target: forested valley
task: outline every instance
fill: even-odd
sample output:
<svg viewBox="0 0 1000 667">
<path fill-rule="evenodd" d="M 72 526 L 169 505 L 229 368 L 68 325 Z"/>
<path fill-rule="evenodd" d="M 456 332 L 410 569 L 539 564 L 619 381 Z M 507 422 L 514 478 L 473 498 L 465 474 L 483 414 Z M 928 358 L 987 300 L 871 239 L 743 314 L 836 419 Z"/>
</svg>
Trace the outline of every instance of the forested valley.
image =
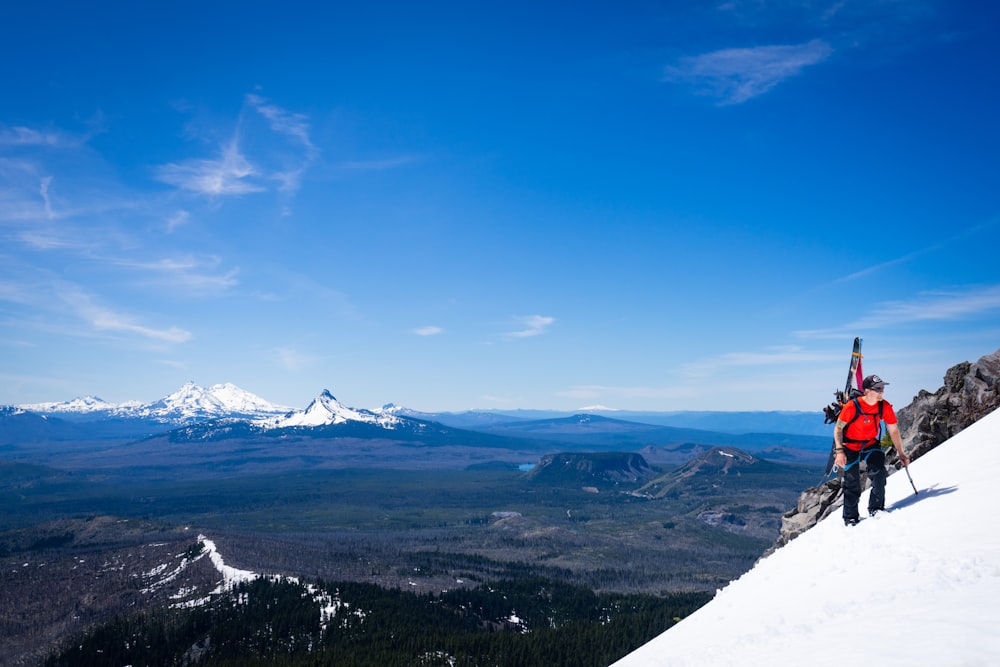
<svg viewBox="0 0 1000 667">
<path fill-rule="evenodd" d="M 114 484 L 33 467 L 2 468 L 5 492 L 0 497 L 9 525 L 0 532 L 0 651 L 2 664 L 370 664 L 565 665 L 605 664 L 652 638 L 708 600 L 715 590 L 747 570 L 775 540 L 782 513 L 816 472 L 799 466 L 759 466 L 710 480 L 720 471 L 702 464 L 696 472 L 659 480 L 653 494 L 640 491 L 647 479 L 630 482 L 532 477 L 514 468 L 457 471 L 325 470 L 215 480 L 114 480 Z M 202 533 L 213 541 L 227 566 L 265 575 L 228 593 L 207 557 L 173 578 L 166 577 L 198 551 Z M 321 620 L 330 605 L 339 608 L 335 618 Z"/>
</svg>

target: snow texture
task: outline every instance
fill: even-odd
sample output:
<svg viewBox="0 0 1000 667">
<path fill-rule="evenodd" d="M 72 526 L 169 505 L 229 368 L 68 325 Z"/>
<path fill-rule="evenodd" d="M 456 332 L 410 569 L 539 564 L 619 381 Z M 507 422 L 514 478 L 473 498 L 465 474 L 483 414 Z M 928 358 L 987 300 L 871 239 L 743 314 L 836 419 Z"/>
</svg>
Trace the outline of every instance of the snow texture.
<svg viewBox="0 0 1000 667">
<path fill-rule="evenodd" d="M 1000 411 L 995 411 L 912 463 L 909 468 L 920 495 L 916 495 L 902 470 L 888 479 L 885 512 L 847 528 L 839 515 L 833 515 L 776 552 L 722 590 L 709 604 L 616 663 L 613 667 L 685 667 L 805 665 L 816 666 L 851 664 L 916 667 L 921 665 L 983 667 L 1000 664 L 1000 535 L 993 523 L 1000 507 Z M 862 513 L 867 506 L 867 491 L 861 498 Z"/>
<path fill-rule="evenodd" d="M 289 408 L 275 405 L 258 396 L 229 383 L 217 384 L 206 389 L 192 382 L 188 382 L 171 394 L 154 402 L 145 404 L 134 401 L 117 404 L 109 403 L 99 398 L 91 396 L 60 402 L 41 403 L 19 406 L 24 409 L 45 414 L 69 413 L 74 414 L 87 414 L 102 413 L 119 418 L 141 418 L 183 423 L 212 418 L 237 416 L 250 417 L 273 416 L 288 412 Z"/>
<path fill-rule="evenodd" d="M 217 571 L 224 577 L 218 588 L 212 593 L 220 593 L 231 588 L 240 583 L 251 581 L 261 576 L 251 571 L 238 569 L 225 564 L 221 555 L 218 551 L 214 542 L 203 535 L 199 535 L 198 538 L 204 545 L 205 550 Z"/>
<path fill-rule="evenodd" d="M 293 412 L 278 418 L 265 419 L 257 422 L 268 428 L 312 427 L 353 422 L 376 424 L 385 428 L 391 428 L 400 423 L 400 419 L 393 414 L 391 410 L 384 409 L 377 411 L 360 410 L 344 406 L 328 391 L 324 391 L 320 396 L 313 400 L 305 410 Z"/>
</svg>

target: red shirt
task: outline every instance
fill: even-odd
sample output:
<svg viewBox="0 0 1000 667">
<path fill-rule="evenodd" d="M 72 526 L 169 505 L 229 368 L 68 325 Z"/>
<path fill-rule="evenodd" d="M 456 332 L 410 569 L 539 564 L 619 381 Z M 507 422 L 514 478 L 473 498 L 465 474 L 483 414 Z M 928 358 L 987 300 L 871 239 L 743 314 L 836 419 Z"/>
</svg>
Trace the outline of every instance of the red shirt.
<svg viewBox="0 0 1000 667">
<path fill-rule="evenodd" d="M 844 429 L 844 446 L 855 451 L 860 451 L 865 443 L 879 438 L 880 425 L 878 423 L 879 404 L 869 405 L 859 398 L 857 402 L 861 410 L 861 415 Z M 897 424 L 897 419 L 892 406 L 888 401 L 882 400 L 883 407 L 881 420 L 888 424 Z M 838 418 L 840 421 L 851 422 L 856 413 L 855 402 L 853 400 L 845 404 Z"/>
</svg>

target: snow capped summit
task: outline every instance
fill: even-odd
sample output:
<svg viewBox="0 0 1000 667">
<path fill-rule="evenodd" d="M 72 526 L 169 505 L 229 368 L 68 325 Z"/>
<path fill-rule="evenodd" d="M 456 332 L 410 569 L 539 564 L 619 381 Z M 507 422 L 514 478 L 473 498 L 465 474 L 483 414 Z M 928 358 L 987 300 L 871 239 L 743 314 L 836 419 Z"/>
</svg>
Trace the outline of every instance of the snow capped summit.
<svg viewBox="0 0 1000 667">
<path fill-rule="evenodd" d="M 146 404 L 135 401 L 113 404 L 92 396 L 56 403 L 43 403 L 20 406 L 24 409 L 43 414 L 57 413 L 67 416 L 104 416 L 125 419 L 149 419 L 165 422 L 188 423 L 221 417 L 256 418 L 278 415 L 288 412 L 289 408 L 275 405 L 230 383 L 218 384 L 206 389 L 192 382 L 187 382 L 176 391 L 161 399 Z"/>
<path fill-rule="evenodd" d="M 255 418 L 287 412 L 288 408 L 274 405 L 262 398 L 230 383 L 217 384 L 206 389 L 192 382 L 187 382 L 178 390 L 158 401 L 129 410 L 131 416 L 186 422 L 219 417 L 250 417 Z"/>
<path fill-rule="evenodd" d="M 221 418 L 244 420 L 261 428 L 315 427 L 353 422 L 371 424 L 392 430 L 410 416 L 410 411 L 390 403 L 376 410 L 350 408 L 340 402 L 326 389 L 302 411 L 276 405 L 231 383 L 215 384 L 207 389 L 189 381 L 171 394 L 151 403 L 130 402 L 119 404 L 109 403 L 93 396 L 57 403 L 45 403 L 17 406 L 21 409 L 42 414 L 60 413 L 63 417 L 81 420 L 113 418 L 130 420 L 139 419 L 186 426 Z"/>
<path fill-rule="evenodd" d="M 87 396 L 61 402 L 51 402 L 21 405 L 21 409 L 42 413 L 82 413 L 109 412 L 119 407 L 119 406 L 94 396 Z"/>
<path fill-rule="evenodd" d="M 281 417 L 262 420 L 261 424 L 269 428 L 310 427 L 357 422 L 374 424 L 387 428 L 392 428 L 401 422 L 400 418 L 388 411 L 373 412 L 368 410 L 349 408 L 340 403 L 328 390 L 324 390 L 319 396 L 310 403 L 305 410 L 290 412 Z"/>
</svg>

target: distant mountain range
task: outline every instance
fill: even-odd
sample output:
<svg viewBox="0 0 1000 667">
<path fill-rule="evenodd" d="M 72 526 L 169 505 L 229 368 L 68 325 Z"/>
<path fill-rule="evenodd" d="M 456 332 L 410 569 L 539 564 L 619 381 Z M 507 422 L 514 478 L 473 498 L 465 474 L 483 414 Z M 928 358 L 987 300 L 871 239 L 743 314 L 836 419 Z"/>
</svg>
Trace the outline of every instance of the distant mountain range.
<svg viewBox="0 0 1000 667">
<path fill-rule="evenodd" d="M 89 396 L 68 401 L 20 405 L 21 409 L 41 414 L 55 416 L 74 421 L 86 420 L 90 421 L 103 418 L 128 419 L 142 419 L 177 424 L 191 423 L 221 417 L 260 418 L 284 414 L 292 409 L 273 404 L 230 383 L 217 384 L 207 389 L 189 381 L 176 391 L 161 399 L 146 404 L 135 401 L 117 404 L 107 402 L 97 397 Z"/>
<path fill-rule="evenodd" d="M 92 396 L 59 403 L 43 403 L 0 408 L 0 449 L 20 458 L 30 453 L 43 456 L 40 462 L 80 469 L 98 465 L 104 469 L 155 465 L 165 469 L 181 462 L 197 471 L 198 461 L 212 458 L 218 470 L 244 467 L 252 451 L 256 469 L 290 469 L 307 461 L 322 467 L 460 467 L 502 462 L 506 465 L 521 465 L 556 452 L 640 452 L 653 465 L 678 465 L 714 446 L 730 446 L 785 462 L 816 465 L 829 448 L 829 438 L 781 430 L 784 425 L 794 429 L 802 413 L 744 413 L 749 428 L 740 433 L 624 420 L 591 413 L 570 415 L 523 411 L 512 414 L 492 412 L 424 413 L 389 404 L 375 410 L 347 407 L 325 389 L 302 410 L 275 405 L 230 383 L 205 388 L 191 382 L 156 402 L 113 404 Z M 692 413 L 645 413 L 663 421 L 672 414 L 691 422 Z M 749 432 L 750 427 L 774 426 L 774 430 Z M 68 450 L 45 443 L 76 443 Z M 733 420 L 719 416 L 729 430 L 734 428 Z M 207 450 L 202 443 L 219 443 Z M 711 424 L 706 417 L 698 423 Z"/>
<path fill-rule="evenodd" d="M 235 418 L 269 423 L 271 427 L 298 426 L 313 426 L 356 421 L 392 426 L 397 418 L 407 417 L 425 421 L 433 421 L 457 428 L 487 431 L 529 431 L 549 420 L 576 419 L 578 415 L 607 418 L 622 423 L 632 423 L 729 434 L 784 433 L 800 435 L 829 436 L 831 427 L 824 425 L 819 408 L 816 412 L 775 411 L 755 412 L 690 411 L 672 412 L 626 411 L 601 408 L 588 408 L 573 412 L 542 410 L 473 410 L 461 412 L 421 412 L 389 403 L 374 410 L 345 407 L 326 389 L 303 410 L 274 404 L 231 383 L 217 384 L 206 388 L 189 381 L 176 391 L 150 404 L 135 401 L 113 404 L 92 395 L 67 401 L 17 405 L 18 409 L 75 422 L 113 419 L 124 420 L 142 420 L 169 425 L 183 425 L 221 418 Z"/>
</svg>

